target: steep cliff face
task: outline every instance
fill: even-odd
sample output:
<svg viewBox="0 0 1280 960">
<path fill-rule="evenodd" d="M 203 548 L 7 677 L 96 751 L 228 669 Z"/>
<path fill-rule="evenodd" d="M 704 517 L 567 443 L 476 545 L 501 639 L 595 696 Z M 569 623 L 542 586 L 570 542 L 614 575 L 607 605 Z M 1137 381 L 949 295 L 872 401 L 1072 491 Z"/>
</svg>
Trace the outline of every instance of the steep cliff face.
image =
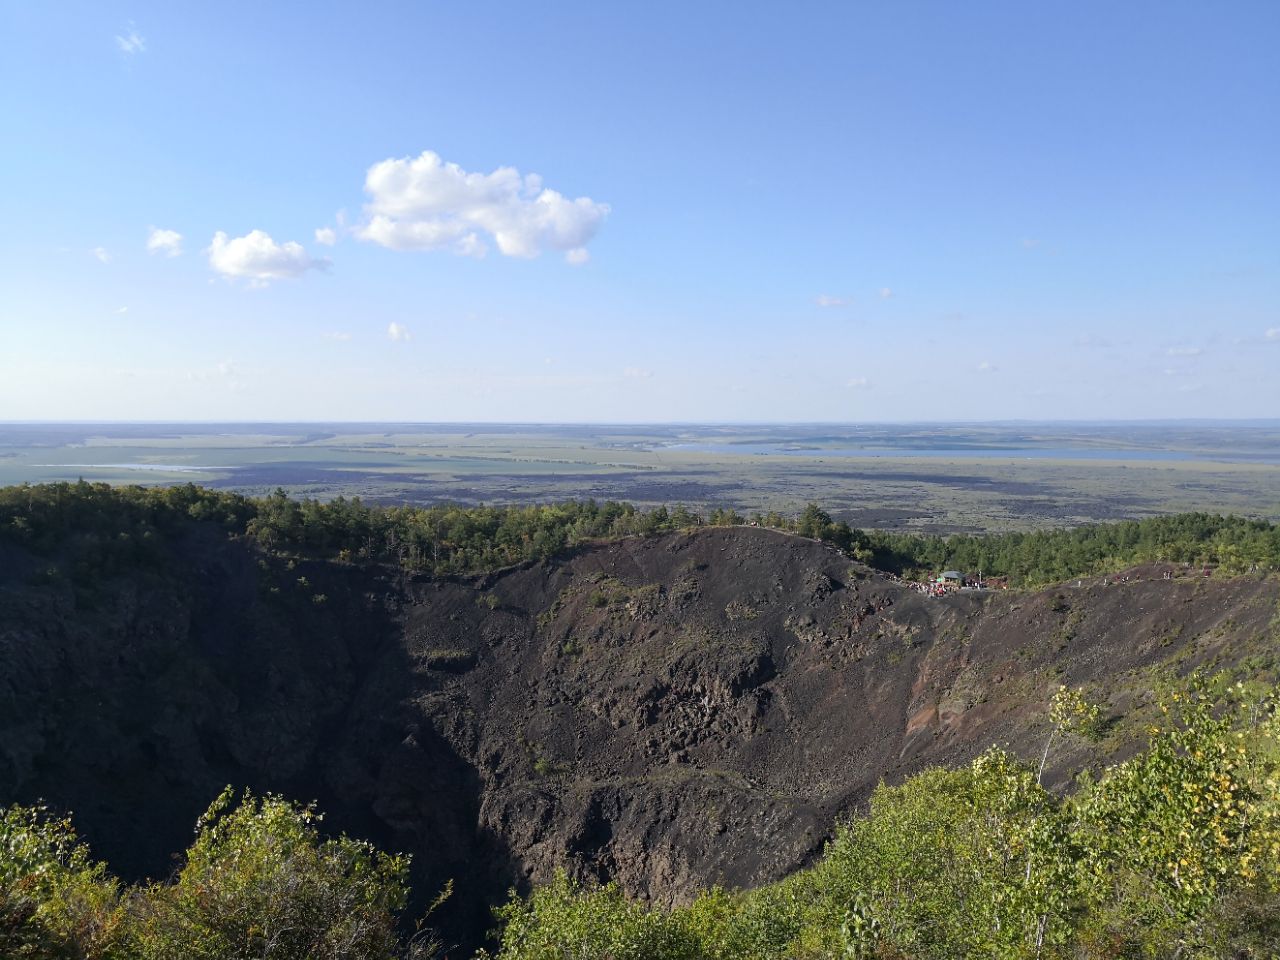
<svg viewBox="0 0 1280 960">
<path fill-rule="evenodd" d="M 1123 582 L 1092 581 L 1040 592 L 923 597 L 814 542 L 763 530 L 727 528 L 602 544 L 560 559 L 474 579 L 410 579 L 393 570 L 263 557 L 244 541 L 195 538 L 175 545 L 173 566 L 101 577 L 90 586 L 46 573 L 41 562 L 10 547 L 0 554 L 0 802 L 44 799 L 71 810 L 99 855 L 130 876 L 163 874 L 205 805 L 227 782 L 318 801 L 332 826 L 414 854 L 423 896 L 453 878 L 452 935 L 470 941 L 488 925 L 485 904 L 562 866 L 582 875 L 615 878 L 634 893 L 669 903 L 713 882 L 746 886 L 779 877 L 815 855 L 838 817 L 856 808 L 875 785 L 932 764 L 964 762 L 996 741 L 1033 756 L 1044 740 L 1043 704 L 1058 683 L 1088 684 L 1110 704 L 1114 729 L 1099 745 L 1058 752 L 1049 778 L 1126 749 L 1146 692 L 1161 675 L 1209 663 L 1273 672 L 1278 586 L 1274 581 L 1162 577 L 1146 570 Z"/>
</svg>

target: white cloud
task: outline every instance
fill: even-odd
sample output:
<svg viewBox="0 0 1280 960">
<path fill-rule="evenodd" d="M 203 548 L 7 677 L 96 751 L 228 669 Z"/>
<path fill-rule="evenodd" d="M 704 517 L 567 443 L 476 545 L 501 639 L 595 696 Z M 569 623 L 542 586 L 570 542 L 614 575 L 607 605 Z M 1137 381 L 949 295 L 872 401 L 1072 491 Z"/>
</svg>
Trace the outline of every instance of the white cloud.
<svg viewBox="0 0 1280 960">
<path fill-rule="evenodd" d="M 883 287 L 878 291 L 880 299 L 887 299 L 891 298 L 893 294 L 892 289 L 887 287 Z"/>
<path fill-rule="evenodd" d="M 629 379 L 648 379 L 653 376 L 653 372 L 649 370 L 637 367 L 628 367 L 623 370 L 623 376 Z"/>
<path fill-rule="evenodd" d="M 121 306 L 113 311 L 117 315 L 122 315 L 127 314 L 128 310 L 128 306 Z"/>
<path fill-rule="evenodd" d="M 387 337 L 393 341 L 402 342 L 411 340 L 411 334 L 407 328 L 395 322 L 390 322 L 387 328 Z"/>
<path fill-rule="evenodd" d="M 228 278 L 247 278 L 255 285 L 264 285 L 271 280 L 302 277 L 309 269 L 327 269 L 331 262 L 325 259 L 313 259 L 296 241 L 276 244 L 270 236 L 261 230 L 254 230 L 245 236 L 229 239 L 225 232 L 217 232 L 207 250 L 210 266 L 217 272 Z"/>
<path fill-rule="evenodd" d="M 1280 341 L 1280 327 L 1269 328 L 1265 333 L 1265 339 L 1273 341 Z"/>
<path fill-rule="evenodd" d="M 989 361 L 984 360 L 977 365 L 977 370 L 980 372 L 995 372 L 999 369 L 997 365 Z"/>
<path fill-rule="evenodd" d="M 470 173 L 427 150 L 415 158 L 388 159 L 374 165 L 367 171 L 365 189 L 371 199 L 365 206 L 365 221 L 354 229 L 357 237 L 395 250 L 449 250 L 462 255 L 481 257 L 487 252 L 486 236 L 491 238 L 502 255 L 531 258 L 548 249 L 565 251 L 570 264 L 584 262 L 585 247 L 598 230 L 610 207 L 586 197 L 571 199 L 545 187 L 537 174 L 522 175 L 513 167 L 501 167 L 489 174 Z"/>
<path fill-rule="evenodd" d="M 182 234 L 172 230 L 151 227 L 146 244 L 147 251 L 152 254 L 162 254 L 169 257 L 176 257 L 182 253 Z"/>
<path fill-rule="evenodd" d="M 816 297 L 815 302 L 817 306 L 824 308 L 841 307 L 848 306 L 851 301 L 847 298 L 838 297 L 824 294 Z"/>
<path fill-rule="evenodd" d="M 145 38 L 139 35 L 135 27 L 130 22 L 127 35 L 115 35 L 116 45 L 121 52 L 127 55 L 132 55 L 146 51 Z"/>
<path fill-rule="evenodd" d="M 321 227 L 314 230 L 315 241 L 320 244 L 326 246 L 334 246 L 337 240 L 337 233 L 332 227 Z"/>
<path fill-rule="evenodd" d="M 101 246 L 97 246 L 89 251 L 90 255 L 96 259 L 101 263 L 106 264 L 111 262 L 112 256 L 108 250 Z"/>
<path fill-rule="evenodd" d="M 589 251 L 584 247 L 576 247 L 565 252 L 565 261 L 571 265 L 576 266 L 583 265 L 589 261 L 590 257 Z"/>
<path fill-rule="evenodd" d="M 1171 347 L 1166 350 L 1166 354 L 1171 357 L 1192 357 L 1202 355 L 1203 349 L 1199 347 Z"/>
<path fill-rule="evenodd" d="M 351 334 L 344 332 L 334 331 L 332 332 L 325 332 L 322 336 L 326 339 L 337 341 L 349 341 L 351 338 Z"/>
<path fill-rule="evenodd" d="M 869 380 L 865 377 L 857 377 L 849 379 L 846 383 L 846 387 L 857 389 L 866 388 L 870 386 Z"/>
<path fill-rule="evenodd" d="M 1029 238 L 1023 238 L 1020 242 L 1024 249 L 1033 249 L 1040 246 L 1041 242 L 1039 239 Z"/>
</svg>

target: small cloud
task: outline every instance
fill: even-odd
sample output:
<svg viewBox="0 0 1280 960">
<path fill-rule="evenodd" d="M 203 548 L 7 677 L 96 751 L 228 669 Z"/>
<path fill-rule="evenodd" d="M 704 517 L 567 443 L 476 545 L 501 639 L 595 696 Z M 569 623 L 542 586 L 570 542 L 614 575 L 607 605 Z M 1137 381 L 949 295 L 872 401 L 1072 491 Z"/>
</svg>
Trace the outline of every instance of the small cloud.
<svg viewBox="0 0 1280 960">
<path fill-rule="evenodd" d="M 119 50 L 125 54 L 130 56 L 146 51 L 145 39 L 137 31 L 131 22 L 125 35 L 116 35 L 114 39 Z"/>
<path fill-rule="evenodd" d="M 98 246 L 88 252 L 101 263 L 106 264 L 111 262 L 112 256 L 104 247 Z"/>
<path fill-rule="evenodd" d="M 849 305 L 851 301 L 847 298 L 838 297 L 824 294 L 816 297 L 815 300 L 816 305 L 822 308 L 827 308 L 844 307 Z"/>
<path fill-rule="evenodd" d="M 893 295 L 891 288 L 885 287 L 881 287 L 878 292 L 880 299 L 890 299 Z"/>
<path fill-rule="evenodd" d="M 1039 239 L 1029 238 L 1024 238 L 1019 242 L 1024 249 L 1034 249 L 1041 245 L 1041 241 Z"/>
<path fill-rule="evenodd" d="M 479 258 L 488 251 L 484 237 L 489 237 L 505 257 L 535 258 L 547 249 L 564 251 L 570 264 L 585 263 L 584 250 L 609 213 L 609 206 L 586 197 L 570 198 L 545 187 L 537 174 L 524 175 L 512 167 L 501 167 L 488 174 L 469 172 L 428 150 L 418 156 L 384 160 L 367 169 L 365 189 L 370 198 L 363 221 L 353 229 L 357 238 L 396 250 L 447 251 Z"/>
<path fill-rule="evenodd" d="M 569 264 L 575 266 L 580 266 L 586 264 L 590 258 L 590 252 L 584 247 L 579 247 L 568 250 L 565 254 L 565 261 Z"/>
<path fill-rule="evenodd" d="M 215 271 L 227 278 L 246 278 L 255 286 L 263 286 L 272 280 L 301 277 L 310 269 L 326 270 L 331 264 L 327 259 L 314 259 L 296 242 L 277 243 L 262 230 L 254 230 L 242 237 L 229 238 L 225 232 L 218 231 L 206 251 L 210 265 Z"/>
<path fill-rule="evenodd" d="M 331 247 L 335 245 L 337 240 L 337 233 L 332 227 L 321 227 L 314 230 L 315 241 L 322 245 Z"/>
<path fill-rule="evenodd" d="M 152 227 L 150 229 L 145 249 L 151 254 L 172 257 L 179 256 L 182 252 L 182 235 L 176 231 Z"/>
<path fill-rule="evenodd" d="M 998 366 L 991 362 L 984 360 L 978 364 L 976 369 L 980 372 L 995 372 L 999 370 Z"/>
<path fill-rule="evenodd" d="M 870 381 L 865 377 L 850 378 L 846 383 L 846 388 L 859 389 L 870 387 Z"/>
<path fill-rule="evenodd" d="M 1192 357 L 1202 355 L 1203 349 L 1199 347 L 1171 347 L 1166 350 L 1166 355 L 1173 357 Z"/>
<path fill-rule="evenodd" d="M 393 321 L 387 326 L 387 335 L 390 340 L 398 342 L 403 342 L 411 340 L 411 334 L 407 328 Z"/>
<path fill-rule="evenodd" d="M 1275 327 L 1267 330 L 1264 335 L 1264 339 L 1271 341 L 1280 341 L 1280 327 Z"/>
<path fill-rule="evenodd" d="M 117 315 L 123 315 L 128 313 L 128 307 L 122 305 L 114 310 L 113 313 Z"/>
<path fill-rule="evenodd" d="M 350 333 L 334 331 L 335 332 L 326 332 L 321 335 L 326 339 L 336 341 L 349 341 L 351 337 Z"/>
<path fill-rule="evenodd" d="M 646 369 L 635 367 L 628 367 L 623 370 L 623 377 L 630 379 L 647 379 L 653 377 L 653 372 Z"/>
</svg>

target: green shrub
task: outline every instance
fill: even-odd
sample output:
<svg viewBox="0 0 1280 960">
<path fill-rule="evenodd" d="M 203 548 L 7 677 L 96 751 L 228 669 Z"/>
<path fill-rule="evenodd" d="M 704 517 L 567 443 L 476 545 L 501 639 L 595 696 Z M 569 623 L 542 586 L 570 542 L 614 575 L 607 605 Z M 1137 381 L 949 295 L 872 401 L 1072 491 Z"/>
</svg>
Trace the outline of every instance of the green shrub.
<svg viewBox="0 0 1280 960">
<path fill-rule="evenodd" d="M 626 899 L 614 884 L 588 889 L 560 872 L 551 883 L 539 888 L 526 900 L 514 897 L 495 912 L 502 926 L 499 956 L 509 960 L 688 960 L 702 956 L 697 939 L 678 918 L 662 911 L 651 911 Z"/>
<path fill-rule="evenodd" d="M 324 839 L 317 830 L 319 815 L 310 807 L 300 807 L 273 796 L 257 798 L 247 793 L 238 806 L 233 806 L 234 793 L 228 787 L 199 821 L 195 840 L 174 883 L 148 887 L 133 930 L 133 942 L 138 960 L 228 960 L 232 958 L 283 960 L 387 960 L 399 951 L 394 915 L 406 904 L 407 859 L 379 853 L 371 845 L 344 837 Z"/>
<path fill-rule="evenodd" d="M 104 867 L 91 861 L 87 848 L 79 841 L 68 819 L 53 817 L 45 808 L 0 807 L 0 956 L 10 960 L 48 960 L 55 958 L 81 958 L 93 960 L 126 956 L 122 949 L 122 914 L 118 885 L 107 875 Z"/>
</svg>

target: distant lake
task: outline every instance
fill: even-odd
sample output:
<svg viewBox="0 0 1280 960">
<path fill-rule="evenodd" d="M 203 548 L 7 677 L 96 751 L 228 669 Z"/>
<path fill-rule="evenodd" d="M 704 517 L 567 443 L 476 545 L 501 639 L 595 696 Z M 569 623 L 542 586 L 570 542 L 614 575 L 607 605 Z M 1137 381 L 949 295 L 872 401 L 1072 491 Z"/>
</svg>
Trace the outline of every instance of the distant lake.
<svg viewBox="0 0 1280 960">
<path fill-rule="evenodd" d="M 1193 461 L 1280 464 L 1280 450 L 1273 453 L 1200 453 L 1136 448 L 975 446 L 971 447 L 910 447 L 860 446 L 824 447 L 798 445 L 793 443 L 730 443 L 700 442 L 666 444 L 662 449 L 707 453 L 790 456 L 812 458 L 952 458 L 1126 461 Z"/>
<path fill-rule="evenodd" d="M 171 473 L 206 472 L 223 468 L 215 466 L 202 466 L 147 463 L 68 463 L 66 464 L 32 464 L 36 467 L 51 468 L 99 469 L 133 470 L 141 471 Z"/>
</svg>

